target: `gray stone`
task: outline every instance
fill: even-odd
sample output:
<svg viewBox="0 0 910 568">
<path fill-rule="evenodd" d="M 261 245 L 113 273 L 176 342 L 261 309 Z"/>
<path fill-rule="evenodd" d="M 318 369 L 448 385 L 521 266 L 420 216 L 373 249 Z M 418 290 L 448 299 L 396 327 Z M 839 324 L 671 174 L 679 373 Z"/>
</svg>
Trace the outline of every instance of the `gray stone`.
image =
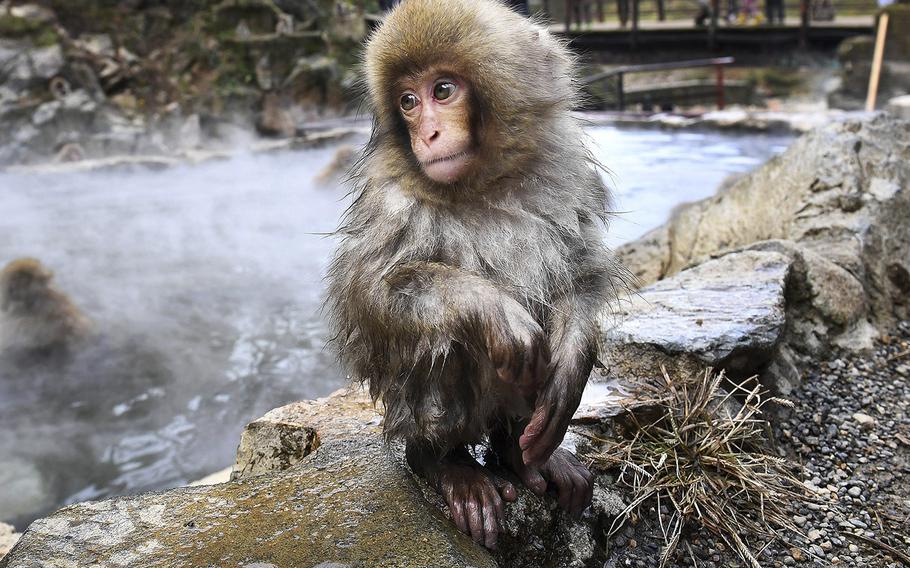
<svg viewBox="0 0 910 568">
<path fill-rule="evenodd" d="M 799 357 L 821 357 L 834 345 L 857 349 L 868 347 L 873 336 L 910 313 L 910 224 L 910 198 L 905 181 L 910 178 L 910 123 L 880 113 L 856 120 L 838 121 L 816 129 L 801 137 L 782 155 L 705 200 L 679 207 L 666 225 L 617 250 L 617 256 L 646 286 L 733 250 L 774 250 L 793 258 L 792 280 L 787 283 L 787 343 Z M 751 276 L 743 275 L 744 286 Z"/>
<path fill-rule="evenodd" d="M 726 367 L 745 374 L 768 361 L 781 337 L 785 320 L 785 286 L 792 260 L 782 253 L 758 251 L 741 251 L 709 261 L 642 289 L 627 303 L 622 303 L 612 318 L 616 320 L 615 325 L 605 328 L 604 345 L 612 375 L 623 378 L 643 375 L 641 367 L 630 369 L 629 364 L 640 365 L 649 350 L 666 356 L 686 355 L 697 360 L 696 366 Z"/>
<path fill-rule="evenodd" d="M 892 98 L 891 97 L 886 106 L 886 110 L 898 117 L 905 120 L 910 120 L 910 95 L 904 95 Z"/>
<path fill-rule="evenodd" d="M 567 519 L 550 497 L 540 498 L 521 488 L 517 501 L 506 505 L 506 522 L 494 554 L 476 545 L 447 519 L 442 499 L 404 465 L 402 448 L 382 442 L 379 415 L 364 391 L 351 388 L 317 401 L 297 403 L 275 410 L 250 425 L 244 433 L 232 482 L 70 506 L 31 525 L 10 555 L 0 562 L 0 568 L 15 568 L 39 565 L 72 566 L 189 566 L 226 565 L 255 566 L 384 566 L 407 567 L 442 566 L 543 566 L 564 567 L 602 564 L 608 552 L 603 529 L 626 506 L 606 477 L 597 477 L 592 507 L 579 522 Z"/>
</svg>

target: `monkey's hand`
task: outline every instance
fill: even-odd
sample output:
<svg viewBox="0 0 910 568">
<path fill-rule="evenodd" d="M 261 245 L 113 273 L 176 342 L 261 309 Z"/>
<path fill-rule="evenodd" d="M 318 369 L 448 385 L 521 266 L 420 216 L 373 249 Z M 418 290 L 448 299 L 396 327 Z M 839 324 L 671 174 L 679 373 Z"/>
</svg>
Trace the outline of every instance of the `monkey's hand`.
<svg viewBox="0 0 910 568">
<path fill-rule="evenodd" d="M 500 316 L 489 323 L 486 333 L 487 353 L 496 370 L 499 379 L 514 386 L 519 393 L 527 397 L 535 395 L 545 382 L 549 374 L 550 351 L 548 342 L 543 330 L 527 310 L 517 302 L 509 298 L 501 306 Z"/>
<path fill-rule="evenodd" d="M 554 363 L 555 369 L 550 380 L 539 394 L 535 404 L 535 409 L 529 422 L 519 440 L 519 445 L 522 451 L 522 460 L 526 465 L 539 467 L 545 464 L 564 439 L 572 416 L 580 404 L 581 398 L 590 370 L 580 356 L 569 356 L 564 358 L 558 357 Z"/>
</svg>

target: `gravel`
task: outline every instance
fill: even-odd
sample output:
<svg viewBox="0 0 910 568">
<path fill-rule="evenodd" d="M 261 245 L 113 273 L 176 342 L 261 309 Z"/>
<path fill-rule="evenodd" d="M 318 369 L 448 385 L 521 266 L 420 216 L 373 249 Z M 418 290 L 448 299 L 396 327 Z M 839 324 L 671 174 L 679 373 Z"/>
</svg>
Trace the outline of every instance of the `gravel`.
<svg viewBox="0 0 910 568">
<path fill-rule="evenodd" d="M 756 556 L 761 566 L 839 566 L 873 568 L 910 566 L 910 547 L 910 322 L 901 322 L 892 334 L 882 337 L 872 352 L 858 354 L 840 352 L 804 372 L 802 388 L 790 397 L 794 409 L 782 409 L 771 420 L 777 454 L 803 466 L 803 483 L 814 496 L 813 502 L 792 504 L 792 520 L 799 533 L 784 532 Z M 611 542 L 613 551 L 604 568 L 626 566 L 655 567 L 662 543 L 657 510 L 645 510 L 637 524 L 625 527 Z M 671 565 L 722 568 L 743 566 L 742 561 L 719 539 L 701 528 L 686 533 Z"/>
</svg>

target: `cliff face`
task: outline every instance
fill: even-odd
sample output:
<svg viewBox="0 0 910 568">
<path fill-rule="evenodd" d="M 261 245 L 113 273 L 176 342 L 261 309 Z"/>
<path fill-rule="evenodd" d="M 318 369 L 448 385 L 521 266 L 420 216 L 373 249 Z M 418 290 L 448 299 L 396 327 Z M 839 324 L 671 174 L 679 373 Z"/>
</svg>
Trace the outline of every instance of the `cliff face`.
<svg viewBox="0 0 910 568">
<path fill-rule="evenodd" d="M 166 153 L 170 149 L 204 144 L 207 140 L 228 140 L 254 128 L 265 136 L 294 136 L 301 121 L 344 114 L 353 99 L 359 46 L 367 30 L 364 5 L 347 0 L 321 0 L 309 2 L 275 2 L 271 0 L 175 1 L 81 1 L 48 0 L 38 3 L 0 1 L 0 165 L 45 160 L 53 155 L 62 160 L 126 153 Z"/>
</svg>

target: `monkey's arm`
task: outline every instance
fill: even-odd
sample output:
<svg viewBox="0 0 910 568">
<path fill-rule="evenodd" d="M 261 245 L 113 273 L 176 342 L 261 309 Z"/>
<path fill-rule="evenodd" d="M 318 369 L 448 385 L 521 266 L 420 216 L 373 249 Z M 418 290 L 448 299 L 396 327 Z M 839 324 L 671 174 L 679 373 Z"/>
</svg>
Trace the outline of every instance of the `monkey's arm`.
<svg viewBox="0 0 910 568">
<path fill-rule="evenodd" d="M 550 345 L 553 355 L 553 373 L 548 382 L 538 395 L 533 414 L 518 442 L 522 451 L 522 459 L 525 464 L 539 466 L 545 463 L 563 440 L 572 416 L 579 406 L 582 394 L 595 361 L 597 351 L 598 331 L 596 316 L 603 305 L 603 296 L 596 288 L 590 291 L 579 291 L 558 301 L 554 307 Z"/>
<path fill-rule="evenodd" d="M 446 342 L 453 340 L 461 342 L 486 354 L 493 364 L 500 379 L 513 384 L 526 396 L 532 395 L 546 379 L 550 357 L 549 345 L 541 327 L 529 312 L 518 302 L 487 279 L 445 264 L 430 262 L 411 262 L 396 266 L 382 278 L 387 287 L 387 311 L 402 329 L 419 330 L 422 337 L 430 337 Z"/>
</svg>

